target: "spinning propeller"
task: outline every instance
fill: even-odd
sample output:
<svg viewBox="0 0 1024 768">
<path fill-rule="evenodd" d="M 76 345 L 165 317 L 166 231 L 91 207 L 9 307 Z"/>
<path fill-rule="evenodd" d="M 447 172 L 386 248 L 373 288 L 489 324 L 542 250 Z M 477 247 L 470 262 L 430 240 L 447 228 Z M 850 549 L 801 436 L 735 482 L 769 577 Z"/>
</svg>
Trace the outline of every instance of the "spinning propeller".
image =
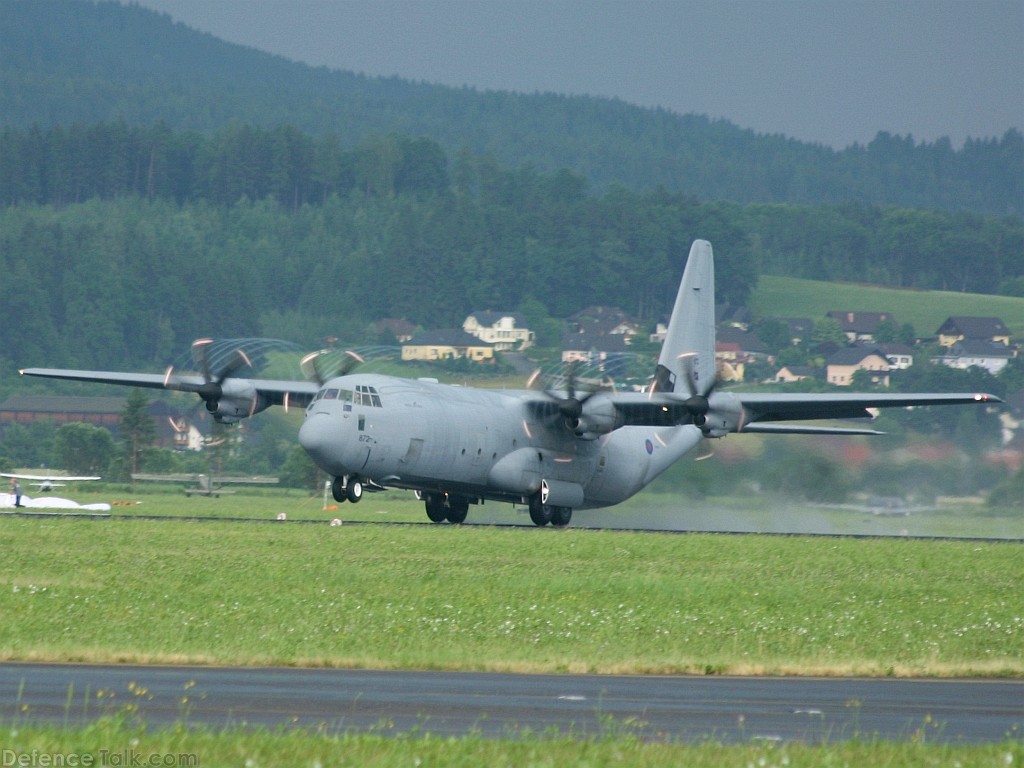
<svg viewBox="0 0 1024 768">
<path fill-rule="evenodd" d="M 200 339 L 192 343 L 192 356 L 199 365 L 205 382 L 195 390 L 205 403 L 207 410 L 211 413 L 217 413 L 220 400 L 224 394 L 223 382 L 240 369 L 247 367 L 251 369 L 253 365 L 248 355 L 240 348 L 235 348 L 229 355 L 227 363 L 214 375 L 211 371 L 211 367 L 208 352 L 213 339 Z"/>
<path fill-rule="evenodd" d="M 568 371 L 564 378 L 565 382 L 564 394 L 560 394 L 557 390 L 545 389 L 544 393 L 549 399 L 563 419 L 567 428 L 580 436 L 588 432 L 593 425 L 583 424 L 584 406 L 600 389 L 585 390 L 580 391 L 577 386 L 577 370 L 578 362 L 569 363 Z M 527 383 L 527 387 L 531 390 L 542 372 L 538 368 L 531 376 Z"/>
<path fill-rule="evenodd" d="M 213 415 L 217 421 L 233 421 L 240 417 L 252 415 L 261 403 L 251 382 L 228 382 L 243 368 L 254 369 L 253 361 L 240 345 L 224 348 L 224 342 L 218 342 L 211 338 L 202 338 L 192 343 L 192 356 L 202 376 L 202 382 L 197 382 L 193 376 L 183 377 L 176 375 L 173 366 L 167 369 L 164 380 L 165 388 L 178 391 L 192 392 L 198 395 L 205 405 L 207 411 Z M 222 349 L 214 349 L 220 343 Z"/>
<path fill-rule="evenodd" d="M 337 350 L 323 349 L 310 353 L 301 359 L 300 365 L 303 375 L 308 379 L 322 385 L 328 380 L 337 377 L 347 375 L 359 365 L 365 362 L 364 358 L 352 350 L 347 350 L 341 354 Z"/>
<path fill-rule="evenodd" d="M 718 381 L 713 380 L 702 392 L 700 387 L 694 364 L 698 355 L 692 351 L 679 356 L 682 368 L 684 383 L 688 396 L 683 405 L 689 411 L 693 424 L 699 428 L 703 427 L 707 421 L 707 415 L 710 409 L 709 396 L 713 391 Z"/>
</svg>

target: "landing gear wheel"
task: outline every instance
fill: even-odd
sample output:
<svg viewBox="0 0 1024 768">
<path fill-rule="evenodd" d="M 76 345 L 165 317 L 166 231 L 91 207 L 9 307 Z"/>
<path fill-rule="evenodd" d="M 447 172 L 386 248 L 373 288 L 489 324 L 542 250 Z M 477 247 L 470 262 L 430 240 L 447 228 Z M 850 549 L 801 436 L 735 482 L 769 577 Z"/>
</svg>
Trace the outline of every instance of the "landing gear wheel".
<svg viewBox="0 0 1024 768">
<path fill-rule="evenodd" d="M 542 527 L 551 522 L 552 514 L 552 508 L 542 503 L 539 494 L 530 499 L 529 506 L 529 511 L 531 519 L 536 526 Z"/>
<path fill-rule="evenodd" d="M 348 500 L 348 498 L 343 477 L 335 477 L 331 484 L 331 490 L 333 498 L 337 502 L 342 503 Z"/>
<path fill-rule="evenodd" d="M 461 524 L 467 519 L 469 504 L 465 499 L 459 498 L 452 498 L 450 497 L 448 501 L 448 507 L 446 516 L 449 523 L 456 524 Z"/>
<path fill-rule="evenodd" d="M 356 503 L 360 501 L 363 495 L 363 483 L 356 477 L 354 476 L 349 478 L 345 491 L 346 497 L 350 503 Z"/>
<path fill-rule="evenodd" d="M 551 513 L 550 522 L 552 526 L 559 527 L 565 527 L 570 523 L 572 515 L 572 511 L 571 507 L 562 507 L 556 506 L 551 508 Z"/>
<path fill-rule="evenodd" d="M 431 522 L 436 523 L 443 523 L 447 518 L 447 509 L 445 508 L 444 497 L 439 495 L 428 494 L 424 498 L 426 513 Z"/>
</svg>

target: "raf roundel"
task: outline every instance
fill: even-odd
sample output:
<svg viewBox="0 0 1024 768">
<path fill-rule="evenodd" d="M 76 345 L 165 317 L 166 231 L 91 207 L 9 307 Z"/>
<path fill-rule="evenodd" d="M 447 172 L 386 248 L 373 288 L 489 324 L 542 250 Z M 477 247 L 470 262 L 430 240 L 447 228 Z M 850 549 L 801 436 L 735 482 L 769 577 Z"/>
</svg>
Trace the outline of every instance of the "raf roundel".
<svg viewBox="0 0 1024 768">
<path fill-rule="evenodd" d="M 645 442 L 645 447 L 648 454 L 652 456 L 654 449 L 653 443 L 649 438 Z"/>
</svg>

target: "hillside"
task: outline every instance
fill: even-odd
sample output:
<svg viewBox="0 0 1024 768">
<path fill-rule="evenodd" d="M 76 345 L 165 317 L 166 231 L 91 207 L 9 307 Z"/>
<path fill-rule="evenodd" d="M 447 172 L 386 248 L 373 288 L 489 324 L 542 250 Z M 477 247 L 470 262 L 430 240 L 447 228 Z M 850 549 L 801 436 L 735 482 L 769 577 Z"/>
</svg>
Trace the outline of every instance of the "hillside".
<svg viewBox="0 0 1024 768">
<path fill-rule="evenodd" d="M 871 144 L 838 151 L 777 136 L 760 135 L 724 121 L 635 107 L 616 100 L 548 94 L 519 94 L 458 89 L 309 67 L 223 41 L 172 22 L 170 17 L 134 6 L 79 0 L 0 0 L 0 111 L 4 125 L 21 128 L 123 120 L 135 126 L 166 122 L 172 128 L 209 132 L 234 121 L 264 127 L 287 125 L 313 133 L 336 133 L 347 146 L 389 133 L 432 138 L 453 156 L 462 148 L 509 166 L 532 165 L 547 172 L 566 167 L 584 176 L 599 191 L 619 182 L 637 191 L 663 187 L 703 199 L 817 204 L 848 202 L 1016 215 L 1024 211 L 1024 139 L 1019 130 L 1008 130 L 1002 138 L 972 141 L 955 151 L 946 140 L 927 145 L 881 131 Z"/>
<path fill-rule="evenodd" d="M 1024 298 L 941 291 L 909 290 L 845 283 L 833 283 L 771 275 L 761 275 L 750 297 L 749 307 L 759 317 L 783 316 L 820 318 L 833 310 L 849 310 L 875 312 L 892 312 L 899 323 L 911 323 L 921 338 L 932 335 L 949 316 L 993 316 L 1001 318 L 1016 339 L 1024 338 Z"/>
</svg>

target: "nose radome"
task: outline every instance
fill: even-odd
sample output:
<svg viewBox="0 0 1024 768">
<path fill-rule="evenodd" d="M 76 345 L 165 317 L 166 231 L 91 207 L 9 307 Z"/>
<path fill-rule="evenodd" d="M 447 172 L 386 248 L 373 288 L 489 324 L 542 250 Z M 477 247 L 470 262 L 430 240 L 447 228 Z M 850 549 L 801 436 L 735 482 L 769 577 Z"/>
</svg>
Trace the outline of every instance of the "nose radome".
<svg viewBox="0 0 1024 768">
<path fill-rule="evenodd" d="M 305 419 L 299 430 L 298 437 L 299 442 L 303 449 L 307 451 L 315 462 L 319 463 L 318 459 L 323 456 L 330 443 L 329 435 L 330 420 L 325 414 L 314 414 Z"/>
</svg>

